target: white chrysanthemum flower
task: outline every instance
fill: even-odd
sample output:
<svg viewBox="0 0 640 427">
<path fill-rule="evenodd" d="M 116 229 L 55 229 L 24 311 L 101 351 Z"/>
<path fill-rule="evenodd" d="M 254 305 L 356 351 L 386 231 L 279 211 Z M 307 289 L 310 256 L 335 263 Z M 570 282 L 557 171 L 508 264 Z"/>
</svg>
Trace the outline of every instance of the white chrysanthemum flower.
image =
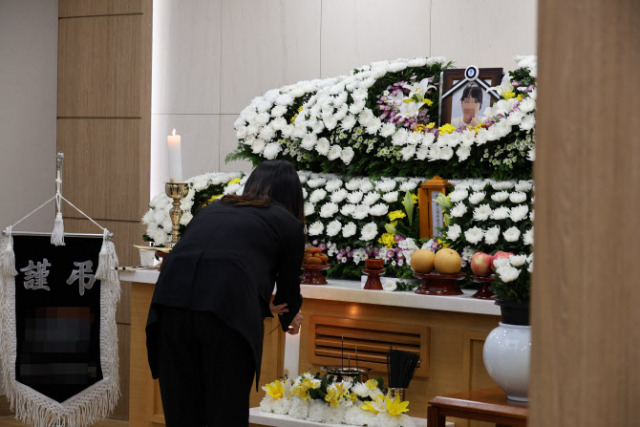
<svg viewBox="0 0 640 427">
<path fill-rule="evenodd" d="M 343 216 L 349 216 L 355 211 L 356 207 L 354 204 L 346 204 L 342 206 L 340 212 Z"/>
<path fill-rule="evenodd" d="M 346 147 L 342 149 L 341 153 L 340 158 L 345 165 L 349 165 L 352 160 L 354 156 L 355 152 L 352 147 Z"/>
<path fill-rule="evenodd" d="M 321 155 L 325 156 L 329 153 L 330 147 L 330 143 L 328 139 L 326 138 L 320 138 L 317 142 L 315 148 L 316 151 Z"/>
<path fill-rule="evenodd" d="M 383 200 L 387 202 L 388 203 L 395 203 L 398 199 L 398 195 L 399 195 L 398 191 L 393 191 L 388 193 L 387 193 L 382 196 Z"/>
<path fill-rule="evenodd" d="M 342 119 L 340 127 L 345 130 L 351 130 L 354 126 L 356 124 L 357 120 L 355 116 L 350 114 L 348 114 Z"/>
<path fill-rule="evenodd" d="M 511 208 L 510 213 L 510 219 L 514 222 L 518 222 L 526 218 L 529 212 L 529 209 L 527 205 L 521 205 Z"/>
<path fill-rule="evenodd" d="M 266 140 L 264 141 L 269 141 L 273 139 L 275 135 L 275 130 L 270 126 L 268 125 L 261 129 L 259 133 L 259 138 Z"/>
<path fill-rule="evenodd" d="M 208 175 L 204 174 L 206 175 L 201 175 L 194 177 L 191 181 L 193 190 L 198 191 L 200 191 L 206 188 L 209 184 L 209 179 Z"/>
<path fill-rule="evenodd" d="M 509 261 L 512 266 L 515 267 L 520 267 L 524 265 L 524 264 L 527 260 L 527 255 L 513 255 L 509 257 Z"/>
<path fill-rule="evenodd" d="M 387 179 L 382 179 L 384 180 L 378 182 L 376 186 L 378 190 L 386 193 L 391 191 L 395 189 L 396 185 L 396 184 L 395 180 Z"/>
<path fill-rule="evenodd" d="M 520 231 L 517 227 L 513 226 L 515 227 L 511 227 L 504 232 L 503 231 L 503 236 L 506 241 L 509 242 L 516 242 L 520 237 Z"/>
<path fill-rule="evenodd" d="M 510 216 L 510 212 L 509 208 L 502 206 L 493 210 L 493 212 L 491 216 L 491 219 L 496 220 L 502 220 L 507 218 Z"/>
<path fill-rule="evenodd" d="M 275 99 L 275 104 L 285 106 L 291 105 L 294 101 L 294 99 L 291 95 L 287 94 L 283 94 L 279 96 Z"/>
<path fill-rule="evenodd" d="M 343 188 L 340 189 L 332 193 L 330 197 L 332 202 L 335 203 L 339 203 L 343 201 L 348 196 L 348 192 Z"/>
<path fill-rule="evenodd" d="M 143 223 L 148 225 L 153 221 L 154 211 L 153 209 L 149 209 L 144 215 L 142 219 L 142 221 Z"/>
<path fill-rule="evenodd" d="M 533 228 L 531 228 L 524 233 L 523 237 L 523 241 L 525 245 L 532 246 L 534 242 L 534 239 Z"/>
<path fill-rule="evenodd" d="M 418 184 L 415 181 L 409 180 L 404 182 L 400 185 L 400 190 L 404 192 L 408 191 L 412 191 L 416 188 Z"/>
<path fill-rule="evenodd" d="M 342 153 L 342 149 L 340 146 L 336 145 L 331 145 L 331 146 L 327 155 L 328 160 L 334 160 L 339 159 Z"/>
<path fill-rule="evenodd" d="M 522 120 L 522 121 L 519 126 L 521 130 L 526 131 L 532 130 L 535 126 L 536 121 L 535 116 L 534 114 L 527 114 Z"/>
<path fill-rule="evenodd" d="M 453 156 L 455 154 L 454 149 L 448 146 L 446 146 L 441 148 L 439 158 L 442 160 L 450 160 Z"/>
<path fill-rule="evenodd" d="M 224 188 L 223 193 L 226 195 L 230 195 L 237 194 L 238 190 L 240 190 L 242 186 L 242 185 L 238 183 L 233 183 L 235 184 L 228 185 L 228 186 Z"/>
<path fill-rule="evenodd" d="M 344 238 L 348 238 L 356 234 L 357 230 L 355 223 L 351 222 L 350 222 L 342 227 L 342 235 Z"/>
<path fill-rule="evenodd" d="M 520 192 L 514 192 L 509 195 L 509 199 L 512 203 L 516 204 L 518 203 L 522 203 L 526 201 L 527 197 L 526 193 Z"/>
<path fill-rule="evenodd" d="M 280 117 L 284 115 L 287 111 L 287 109 L 285 106 L 281 105 L 276 105 L 271 111 L 271 115 L 274 117 Z"/>
<path fill-rule="evenodd" d="M 383 278 L 381 283 L 384 291 L 386 291 L 391 292 L 396 290 L 397 288 L 397 284 L 396 280 L 389 279 L 387 278 Z"/>
<path fill-rule="evenodd" d="M 530 97 L 527 97 L 521 101 L 519 107 L 520 111 L 524 113 L 528 113 L 536 109 L 536 101 Z"/>
<path fill-rule="evenodd" d="M 406 145 L 401 151 L 402 157 L 404 161 L 408 161 L 409 160 L 414 156 L 416 152 L 416 148 L 415 145 Z"/>
<path fill-rule="evenodd" d="M 469 199 L 470 203 L 476 205 L 481 202 L 485 198 L 486 194 L 485 192 L 473 192 L 469 197 Z"/>
<path fill-rule="evenodd" d="M 361 191 L 357 191 L 352 193 L 351 193 L 347 196 L 349 203 L 354 204 L 358 204 L 363 199 L 364 193 Z"/>
<path fill-rule="evenodd" d="M 359 188 L 360 191 L 364 193 L 367 193 L 373 190 L 374 187 L 371 181 L 367 179 L 363 179 Z"/>
<path fill-rule="evenodd" d="M 317 138 L 315 134 L 307 134 L 302 140 L 300 144 L 301 147 L 308 151 L 309 151 L 313 150 L 317 142 Z"/>
<path fill-rule="evenodd" d="M 472 189 L 477 192 L 485 189 L 487 185 L 487 182 L 485 181 L 476 181 L 471 184 Z"/>
<path fill-rule="evenodd" d="M 459 202 L 451 209 L 450 214 L 451 217 L 454 218 L 462 217 L 467 211 L 467 207 L 463 203 Z"/>
<path fill-rule="evenodd" d="M 458 157 L 459 161 L 464 161 L 470 156 L 471 152 L 471 147 L 464 145 L 462 146 L 456 150 L 456 154 Z"/>
<path fill-rule="evenodd" d="M 265 140 L 252 138 L 250 145 L 252 150 L 252 154 L 262 154 L 267 146 Z M 269 153 L 265 153 L 264 156 L 273 156 L 273 150 L 279 150 L 279 146 L 277 143 L 273 143 Z M 276 157 L 278 151 L 276 151 Z"/>
<path fill-rule="evenodd" d="M 381 126 L 381 128 L 379 132 L 382 137 L 388 137 L 392 135 L 396 132 L 396 126 L 392 123 L 386 123 Z"/>
<path fill-rule="evenodd" d="M 342 229 L 342 225 L 339 220 L 334 220 L 328 224 L 326 231 L 327 236 L 334 236 L 338 234 Z"/>
<path fill-rule="evenodd" d="M 362 184 L 362 179 L 358 178 L 352 178 L 352 179 L 346 182 L 344 187 L 348 189 L 346 190 L 353 191 L 359 189 L 361 184 Z"/>
<path fill-rule="evenodd" d="M 514 181 L 496 181 L 491 183 L 491 186 L 494 190 L 499 191 L 507 190 L 512 188 L 516 185 Z"/>
<path fill-rule="evenodd" d="M 320 188 L 313 191 L 310 196 L 309 200 L 310 202 L 315 204 L 319 202 L 325 198 L 326 194 L 327 194 L 325 190 Z"/>
<path fill-rule="evenodd" d="M 368 206 L 360 204 L 361 205 L 357 205 L 351 215 L 354 219 L 361 220 L 365 218 L 369 215 L 370 208 Z"/>
<path fill-rule="evenodd" d="M 373 216 L 382 216 L 387 214 L 388 212 L 389 207 L 387 204 L 383 203 L 379 203 L 371 207 L 369 211 L 369 214 Z"/>
<path fill-rule="evenodd" d="M 508 264 L 496 269 L 496 272 L 499 276 L 502 281 L 506 283 L 512 282 L 518 278 L 521 271 L 520 269 L 512 267 L 512 266 Z"/>
<path fill-rule="evenodd" d="M 193 216 L 190 210 L 187 210 L 183 212 L 183 213 L 180 220 L 180 224 L 185 226 L 189 224 L 189 223 L 193 218 Z"/>
<path fill-rule="evenodd" d="M 457 189 L 455 190 L 449 194 L 449 199 L 450 199 L 452 203 L 457 203 L 467 199 L 468 195 L 469 194 L 467 190 L 461 189 Z"/>
<path fill-rule="evenodd" d="M 334 216 L 339 210 L 339 208 L 337 204 L 331 202 L 327 203 L 326 203 L 321 207 L 320 212 L 320 216 L 323 218 L 330 218 Z"/>
<path fill-rule="evenodd" d="M 317 176 L 313 177 L 313 176 L 307 181 L 307 185 L 312 188 L 317 188 L 322 186 L 326 183 L 326 179 L 322 177 Z"/>
<path fill-rule="evenodd" d="M 449 240 L 454 241 L 458 239 L 459 238 L 462 231 L 460 225 L 456 224 L 449 226 L 446 233 L 448 241 Z"/>
<path fill-rule="evenodd" d="M 304 213 L 305 217 L 307 217 L 311 215 L 315 212 L 315 206 L 314 204 L 309 202 L 305 202 L 304 205 Z"/>
<path fill-rule="evenodd" d="M 325 189 L 329 192 L 334 192 L 342 187 L 343 183 L 342 180 L 338 179 L 329 179 L 326 183 Z"/>
<path fill-rule="evenodd" d="M 499 203 L 506 201 L 509 197 L 509 193 L 505 191 L 499 191 L 501 192 L 497 192 L 491 195 L 491 199 L 496 202 L 500 202 Z"/>
<path fill-rule="evenodd" d="M 493 226 L 486 230 L 484 235 L 485 241 L 488 245 L 493 245 L 497 243 L 500 235 L 500 227 L 498 226 Z"/>
<path fill-rule="evenodd" d="M 515 190 L 519 192 L 528 192 L 532 190 L 533 186 L 533 185 L 532 181 L 528 181 L 524 180 L 523 181 L 519 181 L 515 186 Z"/>
<path fill-rule="evenodd" d="M 392 145 L 399 146 L 404 146 L 408 141 L 409 137 L 409 133 L 408 131 L 404 129 L 400 129 L 393 134 L 391 141 Z"/>
<path fill-rule="evenodd" d="M 298 174 L 301 184 L 305 184 L 306 182 L 309 178 L 309 173 L 305 171 L 299 171 Z"/>
<path fill-rule="evenodd" d="M 280 152 L 281 148 L 279 144 L 275 143 L 270 143 L 266 145 L 264 149 L 263 156 L 267 159 L 271 160 L 276 158 Z"/>
<path fill-rule="evenodd" d="M 316 221 L 310 225 L 308 229 L 308 233 L 310 236 L 314 236 L 319 235 L 324 231 L 324 226 L 321 222 L 317 221 Z"/>
<path fill-rule="evenodd" d="M 372 205 L 380 199 L 380 194 L 375 192 L 370 192 L 365 195 L 363 199 L 363 204 L 368 205 L 368 206 Z"/>
<path fill-rule="evenodd" d="M 481 228 L 477 227 L 473 227 L 464 232 L 464 235 L 467 242 L 471 244 L 476 244 L 483 240 L 484 234 L 484 232 Z"/>
<path fill-rule="evenodd" d="M 484 221 L 488 219 L 491 215 L 493 211 L 492 210 L 488 204 L 483 204 L 474 209 L 473 216 L 474 220 L 479 221 Z"/>
<path fill-rule="evenodd" d="M 377 236 L 378 232 L 377 226 L 374 222 L 370 222 L 363 227 L 361 231 L 360 240 L 365 241 L 371 241 Z"/>
<path fill-rule="evenodd" d="M 496 269 L 505 267 L 506 266 L 510 266 L 509 259 L 507 258 L 497 258 L 493 260 L 493 265 Z"/>
</svg>

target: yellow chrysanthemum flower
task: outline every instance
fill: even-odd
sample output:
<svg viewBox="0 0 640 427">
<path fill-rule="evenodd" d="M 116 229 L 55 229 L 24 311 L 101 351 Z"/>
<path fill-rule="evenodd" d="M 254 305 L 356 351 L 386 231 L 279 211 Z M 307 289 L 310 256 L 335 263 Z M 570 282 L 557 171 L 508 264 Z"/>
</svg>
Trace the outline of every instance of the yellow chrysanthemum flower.
<svg viewBox="0 0 640 427">
<path fill-rule="evenodd" d="M 438 128 L 440 136 L 441 135 L 450 134 L 456 131 L 456 127 L 448 123 Z"/>
<path fill-rule="evenodd" d="M 397 416 L 409 411 L 408 406 L 410 402 L 408 401 L 403 401 L 401 402 L 398 396 L 392 401 L 389 397 L 385 397 L 386 409 L 390 416 Z"/>
<path fill-rule="evenodd" d="M 428 129 L 433 129 L 435 126 L 435 122 L 431 122 L 425 127 Z"/>
<path fill-rule="evenodd" d="M 417 133 L 424 132 L 426 130 L 426 126 L 423 124 L 417 124 L 413 129 L 413 131 Z"/>
<path fill-rule="evenodd" d="M 235 179 L 234 179 L 228 182 L 228 185 L 232 185 L 240 182 L 241 178 L 237 178 Z"/>
<path fill-rule="evenodd" d="M 263 388 L 269 396 L 276 400 L 280 399 L 284 396 L 285 390 L 284 383 L 277 380 L 272 383 L 268 384 Z"/>
<path fill-rule="evenodd" d="M 294 115 L 290 120 L 291 124 L 292 123 L 296 120 L 298 114 L 294 114 Z"/>
<path fill-rule="evenodd" d="M 418 196 L 414 194 L 410 194 L 412 198 L 414 204 L 418 203 Z"/>
<path fill-rule="evenodd" d="M 437 238 L 438 243 L 440 244 L 442 248 L 447 248 L 451 245 L 446 240 L 439 238 Z"/>
<path fill-rule="evenodd" d="M 406 217 L 406 215 L 403 211 L 399 210 L 398 210 L 387 213 L 389 218 L 391 222 L 392 221 Z"/>
<path fill-rule="evenodd" d="M 423 101 L 427 106 L 429 106 L 433 105 L 433 101 L 427 98 L 424 98 Z"/>
<path fill-rule="evenodd" d="M 298 109 L 297 111 L 300 112 L 303 110 L 303 106 L 301 105 Z"/>
<path fill-rule="evenodd" d="M 395 242 L 395 234 L 391 233 L 385 233 L 381 235 L 381 236 L 378 240 L 378 242 L 388 248 L 392 248 L 394 246 Z"/>
<path fill-rule="evenodd" d="M 508 100 L 515 97 L 516 96 L 514 92 L 512 91 L 508 91 L 503 94 L 503 98 L 506 100 Z"/>
<path fill-rule="evenodd" d="M 208 201 L 209 202 L 211 202 L 224 196 L 224 194 L 217 194 L 219 195 L 214 195 L 209 198 Z"/>
<path fill-rule="evenodd" d="M 516 98 L 518 101 L 522 101 L 523 97 L 523 95 L 521 94 L 516 97 Z"/>
<path fill-rule="evenodd" d="M 370 379 L 364 384 L 366 385 L 368 389 L 373 390 L 377 388 L 378 387 L 378 383 L 376 379 Z"/>
<path fill-rule="evenodd" d="M 295 387 L 291 391 L 294 395 L 298 396 L 301 400 L 305 401 L 309 399 L 310 395 L 309 390 L 314 389 L 319 387 L 319 384 L 314 383 L 311 378 L 304 377 L 302 381 Z"/>
</svg>

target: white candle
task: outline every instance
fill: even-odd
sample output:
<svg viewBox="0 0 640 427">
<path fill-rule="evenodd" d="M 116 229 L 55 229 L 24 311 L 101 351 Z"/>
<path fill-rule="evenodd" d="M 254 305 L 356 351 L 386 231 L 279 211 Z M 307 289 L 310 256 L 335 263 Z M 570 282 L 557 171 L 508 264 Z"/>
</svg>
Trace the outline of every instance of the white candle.
<svg viewBox="0 0 640 427">
<path fill-rule="evenodd" d="M 175 182 L 182 182 L 182 172 L 181 149 L 181 139 L 180 135 L 176 135 L 176 131 L 177 130 L 173 129 L 172 134 L 168 136 L 168 154 L 169 174 L 170 180 L 173 180 Z"/>
</svg>

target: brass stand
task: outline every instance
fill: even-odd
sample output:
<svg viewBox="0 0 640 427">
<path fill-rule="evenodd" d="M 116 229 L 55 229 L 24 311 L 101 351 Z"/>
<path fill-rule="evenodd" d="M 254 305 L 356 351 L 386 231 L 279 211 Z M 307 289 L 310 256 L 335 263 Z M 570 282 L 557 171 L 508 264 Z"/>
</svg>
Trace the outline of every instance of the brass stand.
<svg viewBox="0 0 640 427">
<path fill-rule="evenodd" d="M 179 241 L 179 227 L 182 214 L 181 201 L 188 193 L 188 183 L 176 183 L 172 181 L 165 184 L 165 192 L 167 196 L 173 199 L 173 206 L 170 210 L 170 215 L 172 222 L 172 232 L 171 230 L 172 240 L 169 246 L 173 247 Z"/>
</svg>

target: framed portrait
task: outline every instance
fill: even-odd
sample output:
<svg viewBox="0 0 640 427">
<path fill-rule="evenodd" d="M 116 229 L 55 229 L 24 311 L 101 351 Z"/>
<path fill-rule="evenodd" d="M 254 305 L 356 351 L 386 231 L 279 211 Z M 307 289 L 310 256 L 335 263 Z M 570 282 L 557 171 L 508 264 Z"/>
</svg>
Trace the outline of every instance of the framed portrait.
<svg viewBox="0 0 640 427">
<path fill-rule="evenodd" d="M 499 95 L 491 88 L 500 84 L 503 76 L 503 68 L 479 68 L 475 66 L 470 66 L 465 69 L 451 69 L 443 71 L 441 75 L 439 114 L 439 125 L 449 123 L 458 128 L 462 126 L 476 126 L 484 121 L 484 111 L 496 100 L 500 99 Z"/>
</svg>

